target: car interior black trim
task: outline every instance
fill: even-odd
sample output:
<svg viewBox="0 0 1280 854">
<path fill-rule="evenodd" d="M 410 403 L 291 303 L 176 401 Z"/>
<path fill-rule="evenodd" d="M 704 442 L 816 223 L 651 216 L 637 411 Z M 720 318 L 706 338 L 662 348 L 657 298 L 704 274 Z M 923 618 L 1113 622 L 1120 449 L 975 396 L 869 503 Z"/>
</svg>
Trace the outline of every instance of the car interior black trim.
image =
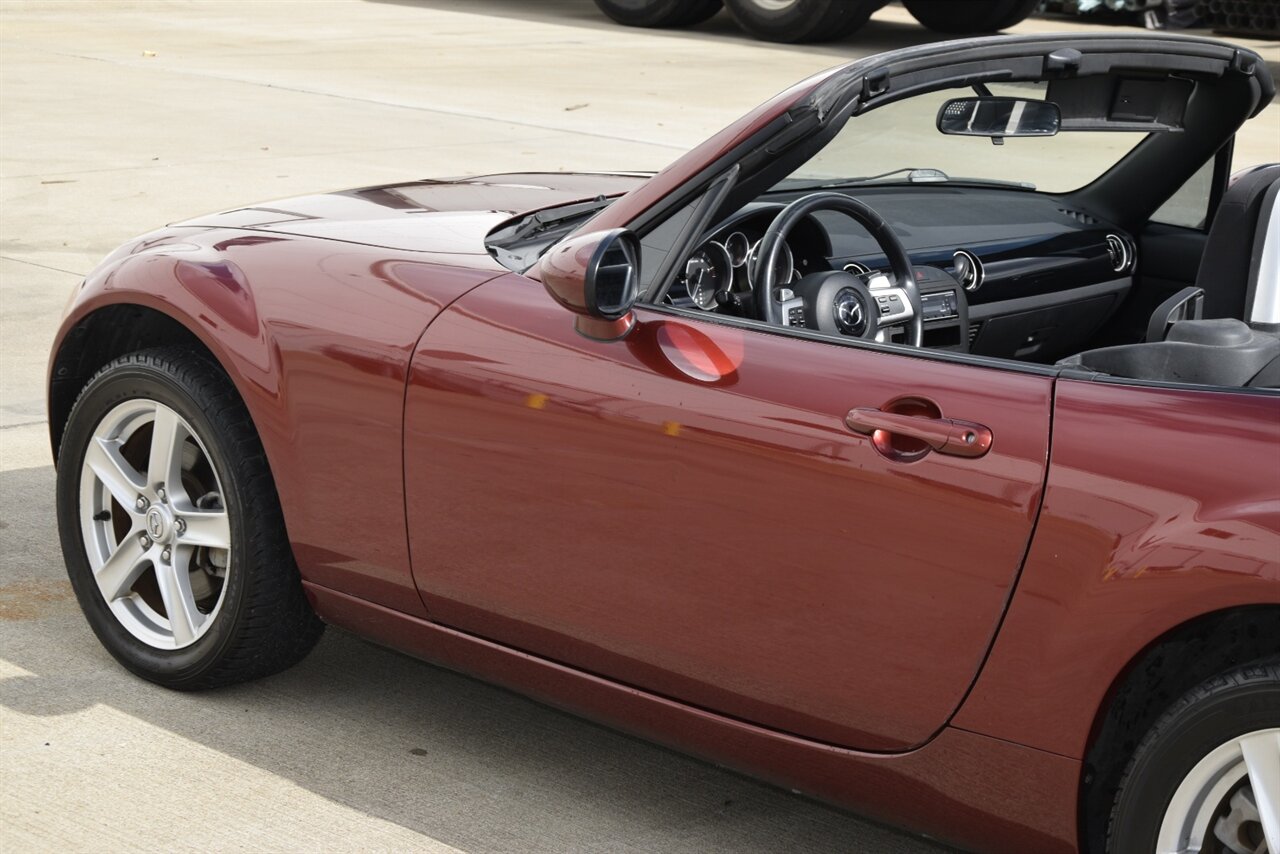
<svg viewBox="0 0 1280 854">
<path fill-rule="evenodd" d="M 653 277 L 649 293 L 641 295 L 641 302 L 657 302 L 664 298 L 678 275 L 680 265 L 694 249 L 694 245 L 710 226 L 712 216 L 720 207 L 726 194 L 730 192 L 740 171 L 739 164 L 734 164 L 730 169 L 714 180 L 702 198 L 698 200 L 694 213 L 679 234 L 660 271 Z"/>
</svg>

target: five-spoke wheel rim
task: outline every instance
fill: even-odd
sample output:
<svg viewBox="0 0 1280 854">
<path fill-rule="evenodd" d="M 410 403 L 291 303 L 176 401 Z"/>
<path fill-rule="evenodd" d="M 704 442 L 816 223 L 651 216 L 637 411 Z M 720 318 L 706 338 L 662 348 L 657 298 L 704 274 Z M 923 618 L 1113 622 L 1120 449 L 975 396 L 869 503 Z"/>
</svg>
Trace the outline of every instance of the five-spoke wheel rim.
<svg viewBox="0 0 1280 854">
<path fill-rule="evenodd" d="M 230 571 L 231 532 L 222 483 L 206 448 L 188 422 L 167 405 L 146 399 L 133 399 L 117 405 L 98 423 L 86 450 L 80 478 L 80 524 L 86 552 L 99 592 L 120 624 L 137 639 L 156 649 L 173 650 L 189 646 L 207 633 L 222 607 Z"/>
<path fill-rule="evenodd" d="M 1200 761 L 1182 781 L 1166 810 L 1159 834 L 1157 854 L 1180 854 L 1192 852 L 1228 852 L 1232 854 L 1280 853 L 1280 727 L 1251 732 L 1231 740 L 1212 751 Z"/>
</svg>

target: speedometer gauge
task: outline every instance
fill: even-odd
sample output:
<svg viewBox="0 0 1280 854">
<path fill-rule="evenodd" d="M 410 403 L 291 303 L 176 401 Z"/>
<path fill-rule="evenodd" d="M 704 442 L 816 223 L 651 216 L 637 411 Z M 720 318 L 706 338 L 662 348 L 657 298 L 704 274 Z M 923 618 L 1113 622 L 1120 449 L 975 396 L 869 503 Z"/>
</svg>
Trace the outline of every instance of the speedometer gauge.
<svg viewBox="0 0 1280 854">
<path fill-rule="evenodd" d="M 780 287 L 789 284 L 795 276 L 794 259 L 793 254 L 787 243 L 781 242 L 774 264 L 775 280 L 775 286 Z M 755 287 L 755 262 L 763 241 L 759 241 L 751 249 L 747 261 L 748 280 L 751 285 Z"/>
<path fill-rule="evenodd" d="M 715 242 L 709 242 L 696 251 L 686 262 L 685 281 L 689 296 L 700 309 L 709 310 L 716 307 L 715 297 L 717 292 L 728 289 L 732 281 L 732 263 L 725 247 Z"/>
</svg>

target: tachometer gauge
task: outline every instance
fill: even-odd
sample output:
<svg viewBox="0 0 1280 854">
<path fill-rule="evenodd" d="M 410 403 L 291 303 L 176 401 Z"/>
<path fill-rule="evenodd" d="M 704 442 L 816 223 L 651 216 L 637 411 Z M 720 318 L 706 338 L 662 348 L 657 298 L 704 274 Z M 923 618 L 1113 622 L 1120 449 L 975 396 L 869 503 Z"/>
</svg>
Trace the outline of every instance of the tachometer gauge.
<svg viewBox="0 0 1280 854">
<path fill-rule="evenodd" d="M 736 268 L 742 266 L 746 263 L 751 251 L 751 245 L 745 234 L 741 232 L 734 232 L 728 236 L 724 244 L 725 248 L 728 253 L 732 267 Z"/>
<path fill-rule="evenodd" d="M 776 259 L 774 263 L 775 279 L 775 286 L 780 287 L 787 285 L 795 278 L 794 257 L 787 243 L 782 242 Z M 748 280 L 751 285 L 755 287 L 754 274 L 756 256 L 760 250 L 762 241 L 756 243 L 750 250 L 747 261 Z"/>
<path fill-rule="evenodd" d="M 685 281 L 689 296 L 700 309 L 709 310 L 716 307 L 715 297 L 717 292 L 728 289 L 732 282 L 732 263 L 725 247 L 715 242 L 709 242 L 697 250 L 686 262 Z"/>
</svg>

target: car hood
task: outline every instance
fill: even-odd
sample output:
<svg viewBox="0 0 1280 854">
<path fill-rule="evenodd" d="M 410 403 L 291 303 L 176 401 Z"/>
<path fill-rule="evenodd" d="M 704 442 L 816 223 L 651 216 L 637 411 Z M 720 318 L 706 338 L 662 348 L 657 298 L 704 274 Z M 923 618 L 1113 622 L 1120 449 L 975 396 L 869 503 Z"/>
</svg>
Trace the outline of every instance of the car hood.
<svg viewBox="0 0 1280 854">
<path fill-rule="evenodd" d="M 284 199 L 202 216 L 174 225 L 241 229 L 306 236 L 403 250 L 466 255 L 487 255 L 483 238 L 498 224 L 516 215 L 571 202 L 625 193 L 644 182 L 651 175 L 638 173 L 516 173 L 385 185 Z"/>
</svg>

